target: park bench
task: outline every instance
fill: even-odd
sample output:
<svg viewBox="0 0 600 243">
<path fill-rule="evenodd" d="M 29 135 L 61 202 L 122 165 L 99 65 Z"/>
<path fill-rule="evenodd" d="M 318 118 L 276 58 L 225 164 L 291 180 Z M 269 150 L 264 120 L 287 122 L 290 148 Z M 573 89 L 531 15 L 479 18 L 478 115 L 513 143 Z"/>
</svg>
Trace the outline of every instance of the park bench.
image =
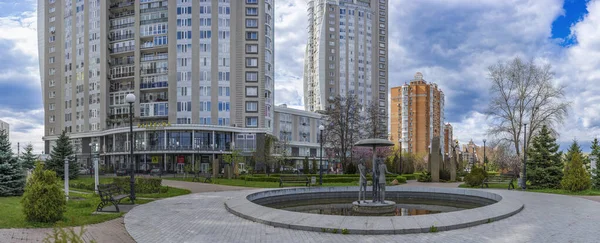
<svg viewBox="0 0 600 243">
<path fill-rule="evenodd" d="M 212 174 L 208 173 L 202 173 L 198 172 L 200 173 L 195 173 L 193 178 L 192 181 L 193 182 L 200 182 L 202 178 L 204 178 L 203 183 L 212 182 Z"/>
<path fill-rule="evenodd" d="M 282 187 L 283 187 L 284 183 L 302 183 L 306 185 L 307 186 L 309 186 L 309 181 L 308 176 L 304 175 L 285 175 L 287 176 L 281 175 L 279 181 L 280 181 L 279 186 Z"/>
<path fill-rule="evenodd" d="M 122 199 L 127 198 L 131 199 L 130 195 L 126 194 L 118 185 L 114 184 L 98 184 L 98 192 L 100 196 L 101 201 L 97 207 L 96 211 L 100 212 L 103 208 L 109 204 L 115 205 L 116 212 L 120 212 L 118 205 Z"/>
<path fill-rule="evenodd" d="M 499 184 L 508 183 L 508 190 L 515 189 L 513 183 L 515 179 L 515 176 L 511 174 L 500 174 L 502 175 L 494 176 L 490 176 L 484 179 L 483 184 L 482 182 L 481 188 L 484 188 L 484 184 L 486 188 L 489 188 L 489 184 Z"/>
</svg>

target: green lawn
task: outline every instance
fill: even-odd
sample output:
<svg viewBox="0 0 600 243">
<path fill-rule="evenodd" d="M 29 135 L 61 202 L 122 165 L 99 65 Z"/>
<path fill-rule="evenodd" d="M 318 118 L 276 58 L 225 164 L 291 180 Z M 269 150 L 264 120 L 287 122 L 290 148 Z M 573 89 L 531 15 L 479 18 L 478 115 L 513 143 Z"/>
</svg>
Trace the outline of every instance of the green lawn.
<svg viewBox="0 0 600 243">
<path fill-rule="evenodd" d="M 488 183 L 489 189 L 491 189 L 508 189 L 508 183 Z M 481 188 L 480 186 L 476 187 L 470 187 L 464 183 L 459 185 L 460 188 Z M 517 185 L 515 181 L 513 184 L 514 185 L 516 189 L 517 187 Z M 487 189 L 486 187 L 484 185 L 484 189 Z"/>
<path fill-rule="evenodd" d="M 587 190 L 576 192 L 572 192 L 567 190 L 559 189 L 528 189 L 526 190 L 532 192 L 549 193 L 553 194 L 570 195 L 589 196 L 600 196 L 600 190 L 589 189 Z"/>
<path fill-rule="evenodd" d="M 247 181 L 239 179 L 229 179 L 213 178 L 211 183 L 215 184 L 233 186 L 249 187 L 256 188 L 279 188 L 279 182 L 269 182 Z M 350 183 L 324 183 L 323 186 L 331 187 L 332 186 L 358 186 L 358 182 L 352 182 Z M 192 177 L 185 178 L 179 177 L 170 177 L 168 178 L 162 178 L 168 180 L 185 181 L 192 182 Z M 301 186 L 304 184 L 286 184 L 286 186 Z M 317 181 L 318 183 L 318 178 Z"/>
<path fill-rule="evenodd" d="M 60 226 L 76 226 L 99 223 L 120 217 L 124 213 L 102 214 L 93 215 L 100 200 L 96 195 L 71 193 L 70 198 L 83 198 L 83 200 L 69 200 L 67 204 L 67 210 L 64 215 L 64 219 L 55 223 L 37 223 L 27 222 L 23 213 L 21 203 L 20 204 L 21 197 L 0 197 L 0 228 L 34 228 Z"/>
</svg>

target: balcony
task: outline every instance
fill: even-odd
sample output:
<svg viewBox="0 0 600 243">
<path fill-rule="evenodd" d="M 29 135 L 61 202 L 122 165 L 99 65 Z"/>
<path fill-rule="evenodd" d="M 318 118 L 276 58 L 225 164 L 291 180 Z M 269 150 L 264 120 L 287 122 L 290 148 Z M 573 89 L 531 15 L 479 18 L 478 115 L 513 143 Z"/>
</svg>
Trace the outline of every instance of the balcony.
<svg viewBox="0 0 600 243">
<path fill-rule="evenodd" d="M 121 17 L 133 16 L 135 15 L 135 11 L 133 10 L 124 10 L 124 11 L 113 13 L 112 12 L 109 16 L 110 19 L 123 18 Z"/>
<path fill-rule="evenodd" d="M 131 6 L 133 5 L 135 1 L 131 1 L 131 0 L 129 1 L 124 1 L 111 4 L 109 6 L 110 9 L 114 9 L 119 8 Z"/>
<path fill-rule="evenodd" d="M 133 45 L 131 46 L 126 46 L 111 48 L 109 48 L 110 53 L 113 54 L 129 52 L 131 52 L 135 50 L 135 46 Z"/>
<path fill-rule="evenodd" d="M 124 73 L 120 73 L 110 74 L 109 77 L 110 79 L 114 79 L 129 78 L 134 78 L 132 77 L 136 74 L 133 72 L 126 72 Z"/>
<path fill-rule="evenodd" d="M 142 69 L 141 72 L 142 75 L 155 74 L 164 74 L 168 73 L 168 68 L 152 68 L 148 69 Z"/>
<path fill-rule="evenodd" d="M 123 40 L 132 39 L 136 36 L 132 33 L 130 34 L 119 35 L 109 36 L 108 39 L 110 41 L 118 41 Z"/>
<path fill-rule="evenodd" d="M 168 97 L 158 98 L 142 98 L 144 97 L 140 98 L 140 103 L 151 103 L 164 102 L 168 102 Z"/>
<path fill-rule="evenodd" d="M 141 61 L 150 61 L 163 60 L 168 59 L 168 54 L 166 53 L 160 53 L 156 55 L 148 55 L 142 56 Z"/>
<path fill-rule="evenodd" d="M 133 23 L 127 23 L 125 24 L 111 25 L 110 30 L 114 30 L 124 28 L 131 27 L 135 24 Z"/>
<path fill-rule="evenodd" d="M 134 148 L 134 153 L 160 152 L 178 151 L 187 152 L 193 152 L 197 153 L 204 152 L 230 152 L 233 148 L 229 145 L 216 146 L 208 145 L 164 145 L 161 144 L 157 145 L 136 145 Z M 110 145 L 106 151 L 110 153 L 129 152 L 129 146 L 115 146 L 114 149 Z"/>
<path fill-rule="evenodd" d="M 160 82 L 153 82 L 141 83 L 140 85 L 140 89 L 151 89 L 164 88 L 168 88 L 168 83 L 167 81 L 164 81 Z"/>
<path fill-rule="evenodd" d="M 155 23 L 167 22 L 168 21 L 168 17 L 160 17 L 162 18 L 158 18 L 146 20 L 142 20 L 140 21 L 140 25 L 150 24 Z"/>
<path fill-rule="evenodd" d="M 149 8 L 141 9 L 140 12 L 141 13 L 155 12 L 158 11 L 167 10 L 168 9 L 167 6 L 163 6 L 159 7 Z"/>
<path fill-rule="evenodd" d="M 141 49 L 145 49 L 156 48 L 162 47 L 166 48 L 167 46 L 166 42 L 165 44 L 155 44 L 152 42 L 146 42 L 141 45 Z"/>
</svg>

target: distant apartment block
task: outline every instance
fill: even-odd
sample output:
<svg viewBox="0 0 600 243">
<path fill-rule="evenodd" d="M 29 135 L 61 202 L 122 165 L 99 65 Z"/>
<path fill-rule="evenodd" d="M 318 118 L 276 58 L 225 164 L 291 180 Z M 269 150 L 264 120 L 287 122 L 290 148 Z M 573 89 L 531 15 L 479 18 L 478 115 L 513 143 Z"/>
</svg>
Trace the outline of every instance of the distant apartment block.
<svg viewBox="0 0 600 243">
<path fill-rule="evenodd" d="M 421 73 L 417 72 L 412 80 L 404 85 L 391 88 L 391 140 L 398 146 L 402 148 L 402 151 L 413 153 L 428 153 L 431 145 L 434 138 L 440 139 L 440 145 L 443 155 L 448 148 L 445 137 L 444 108 L 444 94 L 435 83 L 429 83 L 424 80 Z"/>
<path fill-rule="evenodd" d="M 9 134 L 10 132 L 10 125 L 8 123 L 1 120 L 0 121 L 0 130 L 1 130 L 5 131 L 8 136 L 11 134 Z"/>
</svg>

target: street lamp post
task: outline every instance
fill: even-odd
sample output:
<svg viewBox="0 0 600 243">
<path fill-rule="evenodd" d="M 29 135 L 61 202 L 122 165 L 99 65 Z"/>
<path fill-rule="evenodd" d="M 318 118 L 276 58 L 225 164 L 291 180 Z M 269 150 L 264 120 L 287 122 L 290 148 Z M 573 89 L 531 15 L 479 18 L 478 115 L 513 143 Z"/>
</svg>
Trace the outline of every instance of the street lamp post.
<svg viewBox="0 0 600 243">
<path fill-rule="evenodd" d="M 320 160 L 319 167 L 320 183 L 321 187 L 322 185 L 323 180 L 322 169 L 322 160 L 323 154 L 322 156 L 323 150 L 323 132 L 325 128 L 323 125 L 321 125 L 319 126 L 320 134 Z"/>
<path fill-rule="evenodd" d="M 134 141 L 133 126 L 133 105 L 136 99 L 135 95 L 132 93 L 128 94 L 127 93 L 126 99 L 125 97 L 127 103 L 129 103 L 129 107 L 130 129 L 130 181 L 130 198 L 132 202 L 132 204 L 134 204 L 135 196 L 135 184 L 133 160 L 134 160 L 133 156 L 134 150 L 134 144 L 133 139 Z"/>
<path fill-rule="evenodd" d="M 89 144 L 91 149 L 92 155 L 94 175 L 94 179 L 95 191 L 98 192 L 99 177 L 98 166 L 99 168 L 98 161 L 98 156 L 97 144 L 95 143 L 91 143 Z"/>
<path fill-rule="evenodd" d="M 522 189 L 525 190 L 526 190 L 526 172 L 527 154 L 527 139 L 526 135 L 527 131 L 527 123 L 524 123 L 524 152 L 523 150 L 524 155 L 523 170 Z"/>
<path fill-rule="evenodd" d="M 483 139 L 484 147 L 484 154 L 483 163 L 484 171 L 486 171 L 486 161 L 487 163 L 486 158 L 486 139 Z"/>
</svg>

